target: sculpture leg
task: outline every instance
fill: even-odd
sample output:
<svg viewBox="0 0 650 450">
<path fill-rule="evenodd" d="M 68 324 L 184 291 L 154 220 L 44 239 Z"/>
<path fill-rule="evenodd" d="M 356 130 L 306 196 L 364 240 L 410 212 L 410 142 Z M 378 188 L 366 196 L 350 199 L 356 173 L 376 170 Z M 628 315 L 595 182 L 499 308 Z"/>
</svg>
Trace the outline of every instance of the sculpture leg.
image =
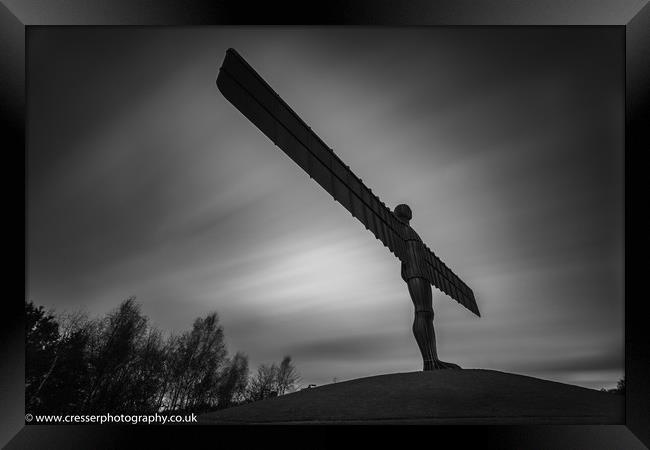
<svg viewBox="0 0 650 450">
<path fill-rule="evenodd" d="M 423 358 L 423 370 L 426 371 L 437 369 L 450 368 L 461 368 L 455 364 L 440 361 L 437 354 L 435 333 L 433 324 L 434 314 L 432 304 L 432 293 L 430 284 L 427 280 L 420 278 L 412 278 L 407 281 L 410 296 L 415 306 L 415 316 L 413 324 L 413 333 Z"/>
</svg>

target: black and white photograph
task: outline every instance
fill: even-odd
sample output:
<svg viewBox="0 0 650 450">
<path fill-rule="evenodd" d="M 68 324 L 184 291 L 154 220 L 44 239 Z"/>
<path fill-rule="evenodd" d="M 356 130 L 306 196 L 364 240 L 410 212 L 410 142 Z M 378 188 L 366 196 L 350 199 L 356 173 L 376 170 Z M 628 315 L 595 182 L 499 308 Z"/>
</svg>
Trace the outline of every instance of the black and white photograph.
<svg viewBox="0 0 650 450">
<path fill-rule="evenodd" d="M 625 377 L 623 366 L 623 186 L 624 101 L 621 32 L 616 29 L 480 29 L 252 28 L 121 30 L 35 30 L 29 35 L 28 170 L 29 299 L 27 303 L 26 408 L 34 414 L 195 413 L 210 422 L 436 421 L 505 423 L 534 420 L 619 423 L 623 420 Z"/>
<path fill-rule="evenodd" d="M 145 8 L 120 25 L 120 12 L 106 12 L 106 20 L 48 26 L 46 18 L 24 27 L 24 133 L 25 297 L 20 309 L 20 385 L 7 393 L 21 397 L 25 424 L 7 448 L 58 446 L 122 447 L 121 430 L 198 430 L 204 436 L 236 434 L 246 449 L 246 435 L 280 428 L 309 448 L 297 433 L 333 429 L 417 428 L 433 438 L 437 430 L 475 430 L 475 425 L 504 448 L 547 448 L 553 438 L 569 449 L 576 424 L 599 446 L 616 439 L 627 448 L 641 448 L 647 437 L 640 424 L 644 346 L 639 339 L 639 300 L 630 290 L 630 148 L 640 149 L 642 82 L 640 28 L 576 18 L 528 21 L 516 15 L 497 23 L 461 11 L 452 25 L 403 7 L 404 20 L 389 18 L 386 6 L 368 7 L 369 14 L 351 8 L 338 25 L 336 16 L 270 25 L 259 19 L 197 19 L 191 9 L 178 22 L 165 17 L 147 22 Z M 524 445 L 525 428 L 540 436 L 539 447 Z M 66 433 L 86 435 L 67 441 Z"/>
</svg>

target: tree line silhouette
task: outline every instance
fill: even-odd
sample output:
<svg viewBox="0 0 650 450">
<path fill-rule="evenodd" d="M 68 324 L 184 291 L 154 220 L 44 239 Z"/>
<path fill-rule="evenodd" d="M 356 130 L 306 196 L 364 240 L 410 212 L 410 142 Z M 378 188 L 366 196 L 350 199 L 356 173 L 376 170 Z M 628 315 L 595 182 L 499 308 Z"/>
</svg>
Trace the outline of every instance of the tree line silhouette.
<svg viewBox="0 0 650 450">
<path fill-rule="evenodd" d="M 26 411 L 32 413 L 71 414 L 148 414 L 156 412 L 202 412 L 224 408 L 291 392 L 300 379 L 290 356 L 285 356 L 280 363 L 262 364 L 253 376 L 249 376 L 249 358 L 240 351 L 229 357 L 218 314 L 213 312 L 195 320 L 191 329 L 180 334 L 165 335 L 150 324 L 134 296 L 123 301 L 117 308 L 101 318 L 91 319 L 79 312 L 58 316 L 31 302 L 25 302 L 26 324 Z"/>
</svg>

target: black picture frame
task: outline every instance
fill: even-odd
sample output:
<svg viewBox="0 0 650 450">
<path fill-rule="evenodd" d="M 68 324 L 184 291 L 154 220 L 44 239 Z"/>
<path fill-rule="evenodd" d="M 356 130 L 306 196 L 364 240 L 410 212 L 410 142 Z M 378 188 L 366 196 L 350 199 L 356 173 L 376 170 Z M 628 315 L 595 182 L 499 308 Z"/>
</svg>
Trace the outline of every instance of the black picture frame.
<svg viewBox="0 0 650 450">
<path fill-rule="evenodd" d="M 316 4 L 305 2 L 301 5 L 239 2 L 118 0 L 108 3 L 101 0 L 4 0 L 0 7 L 0 101 L 5 155 L 13 156 L 5 173 L 16 174 L 23 163 L 24 187 L 27 179 L 25 152 L 26 148 L 26 33 L 30 26 L 173 26 L 263 24 L 409 26 L 554 26 L 620 26 L 625 35 L 626 98 L 625 177 L 625 340 L 626 416 L 625 425 L 455 426 L 417 427 L 417 435 L 432 444 L 453 438 L 455 448 L 469 444 L 505 448 L 635 448 L 650 446 L 650 365 L 646 318 L 642 313 L 644 298 L 633 295 L 641 278 L 633 275 L 641 269 L 634 265 L 631 258 L 642 251 L 632 244 L 632 230 L 644 225 L 631 221 L 632 198 L 644 199 L 632 189 L 632 169 L 640 170 L 637 159 L 650 148 L 648 102 L 650 86 L 650 6 L 643 0 L 572 1 L 552 0 L 464 0 L 392 2 L 388 0 L 333 1 Z M 239 439 L 254 446 L 251 441 L 287 440 L 277 433 L 290 431 L 297 447 L 320 447 L 339 438 L 329 427 L 292 429 L 265 427 L 252 433 L 240 428 L 221 427 L 155 426 L 92 426 L 26 425 L 24 418 L 24 339 L 23 306 L 17 296 L 7 296 L 3 310 L 4 325 L 0 342 L 3 415 L 0 428 L 0 442 L 8 448 L 111 448 L 127 446 L 136 438 L 145 438 L 150 446 L 178 447 L 195 441 L 197 435 L 213 447 L 225 437 Z M 383 441 L 391 433 L 385 428 L 367 427 L 360 431 L 373 443 Z M 24 257 L 27 243 L 26 224 L 7 212 L 16 235 L 25 235 Z M 14 182 L 4 190 L 17 196 Z M 26 221 L 26 199 L 24 195 L 22 205 L 23 217 Z M 19 279 L 11 273 L 6 280 Z M 25 290 L 28 275 L 25 263 Z"/>
</svg>

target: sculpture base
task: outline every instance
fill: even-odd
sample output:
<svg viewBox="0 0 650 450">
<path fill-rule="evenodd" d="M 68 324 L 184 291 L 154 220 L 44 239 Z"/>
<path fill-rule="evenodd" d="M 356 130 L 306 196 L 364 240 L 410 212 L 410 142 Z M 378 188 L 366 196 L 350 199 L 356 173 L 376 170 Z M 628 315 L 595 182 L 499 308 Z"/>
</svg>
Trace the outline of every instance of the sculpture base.
<svg viewBox="0 0 650 450">
<path fill-rule="evenodd" d="M 439 360 L 433 361 L 425 361 L 423 365 L 423 371 L 439 370 L 450 369 L 462 369 L 459 365 L 452 363 Z"/>
<path fill-rule="evenodd" d="M 530 377 L 489 370 L 464 369 L 460 370 L 439 370 L 382 375 L 331 384 L 245 405 L 206 414 L 199 417 L 199 422 L 218 424 L 366 424 L 381 423 L 412 424 L 624 424 L 624 396 Z"/>
</svg>

